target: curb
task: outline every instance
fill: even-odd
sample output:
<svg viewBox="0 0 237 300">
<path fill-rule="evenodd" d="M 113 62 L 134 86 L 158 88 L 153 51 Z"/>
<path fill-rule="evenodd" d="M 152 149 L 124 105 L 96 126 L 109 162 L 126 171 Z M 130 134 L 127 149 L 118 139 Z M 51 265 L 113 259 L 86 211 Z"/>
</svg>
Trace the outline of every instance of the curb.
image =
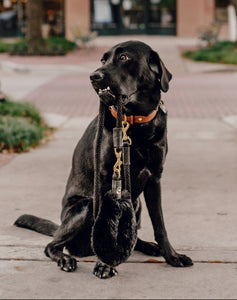
<svg viewBox="0 0 237 300">
<path fill-rule="evenodd" d="M 230 116 L 226 116 L 222 118 L 223 121 L 232 127 L 236 129 L 237 129 L 237 115 L 228 115 Z"/>
<path fill-rule="evenodd" d="M 38 71 L 67 72 L 76 72 L 82 74 L 87 74 L 91 72 L 91 68 L 85 67 L 87 66 L 75 65 L 46 65 L 30 64 L 32 65 L 15 63 L 10 61 L 0 61 L 0 67 L 1 67 L 3 71 L 12 72 L 21 72 L 23 73 L 33 71 Z"/>
<path fill-rule="evenodd" d="M 58 128 L 62 126 L 69 118 L 69 117 L 64 115 L 52 113 L 44 113 L 43 116 L 44 121 L 45 121 L 48 126 L 54 128 Z"/>
</svg>

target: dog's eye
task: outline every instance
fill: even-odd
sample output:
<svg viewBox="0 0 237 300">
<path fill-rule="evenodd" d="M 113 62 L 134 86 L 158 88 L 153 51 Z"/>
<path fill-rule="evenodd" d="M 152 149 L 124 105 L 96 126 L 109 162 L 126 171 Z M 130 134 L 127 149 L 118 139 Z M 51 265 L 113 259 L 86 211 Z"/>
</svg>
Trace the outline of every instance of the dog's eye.
<svg viewBox="0 0 237 300">
<path fill-rule="evenodd" d="M 103 65 L 104 65 L 106 61 L 105 59 L 101 59 L 102 66 Z"/>
<path fill-rule="evenodd" d="M 123 54 L 118 58 L 122 61 L 125 61 L 129 60 L 128 56 L 124 54 Z"/>
</svg>

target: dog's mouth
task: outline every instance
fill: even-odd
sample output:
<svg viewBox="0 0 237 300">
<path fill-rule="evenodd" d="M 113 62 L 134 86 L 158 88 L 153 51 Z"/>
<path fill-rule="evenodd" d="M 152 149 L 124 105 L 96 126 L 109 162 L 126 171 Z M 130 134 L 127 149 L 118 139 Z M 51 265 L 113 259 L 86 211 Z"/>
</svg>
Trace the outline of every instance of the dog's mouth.
<svg viewBox="0 0 237 300">
<path fill-rule="evenodd" d="M 100 88 L 97 92 L 100 97 L 108 97 L 108 96 L 113 98 L 114 100 L 115 98 L 115 96 L 110 87 L 111 86 L 107 86 L 107 88 L 101 89 Z"/>
<path fill-rule="evenodd" d="M 127 105 L 131 100 L 131 97 L 138 92 L 136 90 L 129 94 L 121 93 L 122 92 L 114 87 L 110 88 L 112 87 L 109 85 L 107 87 L 103 88 L 94 85 L 94 88 L 99 97 L 102 102 L 109 106 L 113 105 L 115 106 L 117 105 L 118 97 L 121 97 L 122 103 L 122 104 L 124 107 L 125 110 Z"/>
<path fill-rule="evenodd" d="M 104 103 L 109 106 L 114 104 L 116 99 L 116 97 L 115 92 L 110 88 L 112 87 L 108 86 L 105 88 L 95 88 L 96 92 L 100 98 L 100 100 Z"/>
</svg>

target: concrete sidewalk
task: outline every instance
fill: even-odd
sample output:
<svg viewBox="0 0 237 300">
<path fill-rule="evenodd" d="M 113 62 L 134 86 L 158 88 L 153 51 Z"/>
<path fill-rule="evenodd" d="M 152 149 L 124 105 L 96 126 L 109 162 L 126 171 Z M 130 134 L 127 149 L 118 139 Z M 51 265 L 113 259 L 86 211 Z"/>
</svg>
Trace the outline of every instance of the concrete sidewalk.
<svg viewBox="0 0 237 300">
<path fill-rule="evenodd" d="M 68 115 L 63 107 L 60 114 L 55 114 L 55 109 L 51 105 L 45 116 L 59 128 L 49 142 L 29 152 L 17 156 L 7 164 L 0 168 L 0 202 L 2 208 L 0 212 L 0 299 L 7 299 L 164 299 L 235 299 L 237 295 L 237 237 L 236 233 L 237 223 L 236 197 L 237 191 L 237 153 L 236 149 L 237 137 L 236 118 L 225 115 L 225 118 L 210 117 L 202 118 L 196 116 L 185 118 L 170 117 L 168 123 L 169 151 L 162 181 L 163 193 L 163 208 L 166 225 L 170 240 L 176 250 L 189 256 L 196 262 L 192 268 L 174 268 L 164 263 L 162 258 L 150 257 L 134 252 L 128 261 L 118 267 L 118 276 L 108 280 L 98 280 L 92 273 L 96 258 L 92 257 L 79 259 L 78 268 L 75 273 L 65 273 L 59 270 L 56 265 L 44 256 L 43 249 L 51 238 L 26 230 L 17 228 L 12 225 L 17 217 L 25 212 L 46 218 L 58 223 L 61 209 L 61 202 L 70 168 L 72 155 L 75 145 L 93 116 Z M 41 91 L 59 75 L 58 71 L 38 70 L 30 70 L 28 75 L 10 70 L 0 70 L 0 75 L 4 75 L 4 81 L 17 99 Z M 186 63 L 181 59 L 174 65 L 170 62 L 177 53 L 177 48 L 172 50 L 172 45 L 182 42 L 180 40 L 166 41 L 165 47 L 165 38 L 160 40 L 144 37 L 148 43 L 156 45 L 161 41 L 164 60 L 177 71 L 177 76 L 181 83 L 175 87 L 177 101 L 185 97 L 182 93 L 193 78 L 196 93 L 203 80 L 197 65 L 190 65 L 188 70 Z M 138 235 L 145 240 L 153 240 L 153 232 L 146 208 L 144 203 L 142 215 L 142 227 Z M 121 37 L 112 40 L 108 37 L 97 41 L 105 45 L 118 42 Z M 84 63 L 88 71 L 93 70 L 97 62 L 92 60 Z M 237 97 L 233 79 L 227 88 L 232 90 L 233 97 Z M 204 86 L 210 98 L 214 96 L 209 91 L 215 87 L 208 84 Z M 25 89 L 21 88 L 20 82 L 31 78 L 30 84 L 25 83 Z M 77 88 L 73 85 L 68 81 L 69 89 Z M 230 80 L 224 76 L 222 83 Z M 190 81 L 180 79 L 190 77 Z M 82 109 L 85 104 L 77 104 Z"/>
<path fill-rule="evenodd" d="M 170 239 L 175 248 L 193 258 L 195 266 L 185 269 L 176 269 L 164 264 L 159 264 L 162 258 L 151 258 L 140 254 L 134 253 L 128 262 L 118 267 L 119 276 L 105 281 L 95 278 L 92 274 L 95 257 L 89 258 L 88 262 L 81 258 L 76 272 L 72 274 L 61 272 L 54 263 L 48 260 L 43 253 L 44 246 L 52 239 L 27 230 L 16 228 L 12 225 L 17 217 L 24 212 L 34 214 L 59 222 L 61 200 L 70 167 L 72 151 L 79 137 L 90 120 L 86 118 L 74 118 L 65 122 L 50 142 L 28 153 L 20 155 L 0 170 L 1 227 L 0 232 L 1 244 L 0 251 L 0 295 L 1 299 L 14 298 L 56 298 L 65 299 L 78 298 L 82 299 L 143 298 L 201 299 L 208 298 L 236 298 L 237 261 L 236 228 L 237 222 L 236 199 L 236 130 L 218 120 L 192 120 L 170 119 L 169 124 L 169 141 L 170 149 L 162 182 L 163 186 L 163 205 L 166 224 Z M 145 205 L 143 205 L 142 226 L 139 236 L 147 240 L 153 240 L 153 233 Z M 206 133 L 207 126 L 210 131 Z"/>
</svg>

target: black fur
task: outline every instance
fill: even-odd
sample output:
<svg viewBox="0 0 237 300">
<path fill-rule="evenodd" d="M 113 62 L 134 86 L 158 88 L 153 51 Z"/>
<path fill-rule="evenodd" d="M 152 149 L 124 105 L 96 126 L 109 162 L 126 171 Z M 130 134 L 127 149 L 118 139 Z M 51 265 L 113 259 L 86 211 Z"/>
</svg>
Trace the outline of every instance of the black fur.
<svg viewBox="0 0 237 300">
<path fill-rule="evenodd" d="M 168 264 L 177 267 L 183 267 L 192 265 L 192 260 L 186 256 L 177 253 L 171 245 L 168 239 L 164 223 L 161 204 L 161 190 L 160 181 L 167 150 L 167 131 L 166 122 L 167 116 L 165 110 L 159 109 L 154 119 L 147 123 L 131 125 L 127 134 L 132 138 L 131 155 L 131 200 L 124 194 L 120 202 L 110 193 L 113 166 L 115 162 L 112 140 L 112 132 L 115 125 L 115 120 L 107 107 L 105 115 L 105 125 L 103 132 L 101 155 L 101 185 L 100 192 L 102 205 L 95 222 L 93 216 L 93 195 L 95 136 L 98 123 L 98 115 L 91 123 L 78 143 L 74 152 L 71 172 L 67 183 L 66 190 L 62 203 L 61 224 L 58 228 L 55 224 L 48 221 L 27 215 L 22 216 L 16 221 L 15 225 L 32 229 L 51 236 L 54 231 L 53 241 L 46 247 L 45 252 L 52 260 L 56 261 L 61 269 L 65 271 L 74 271 L 76 267 L 76 260 L 71 255 L 82 256 L 97 254 L 99 259 L 94 269 L 94 274 L 100 278 L 106 278 L 114 276 L 118 272 L 113 268 L 131 254 L 130 248 L 125 246 L 133 244 L 136 237 L 136 228 L 139 227 L 141 206 L 139 196 L 143 192 L 154 230 L 156 243 L 150 243 L 137 239 L 135 250 L 141 251 L 149 255 L 162 255 Z M 102 58 L 102 66 L 93 73 L 90 78 L 95 91 L 100 94 L 100 99 L 108 106 L 113 104 L 116 108 L 118 96 L 123 96 L 124 113 L 128 115 L 149 115 L 158 105 L 162 91 L 167 92 L 169 88 L 169 82 L 172 77 L 157 53 L 144 43 L 136 41 L 130 41 L 113 46 Z M 63 252 L 64 246 L 69 251 L 70 256 Z M 104 90 L 109 86 L 110 90 Z"/>
</svg>

